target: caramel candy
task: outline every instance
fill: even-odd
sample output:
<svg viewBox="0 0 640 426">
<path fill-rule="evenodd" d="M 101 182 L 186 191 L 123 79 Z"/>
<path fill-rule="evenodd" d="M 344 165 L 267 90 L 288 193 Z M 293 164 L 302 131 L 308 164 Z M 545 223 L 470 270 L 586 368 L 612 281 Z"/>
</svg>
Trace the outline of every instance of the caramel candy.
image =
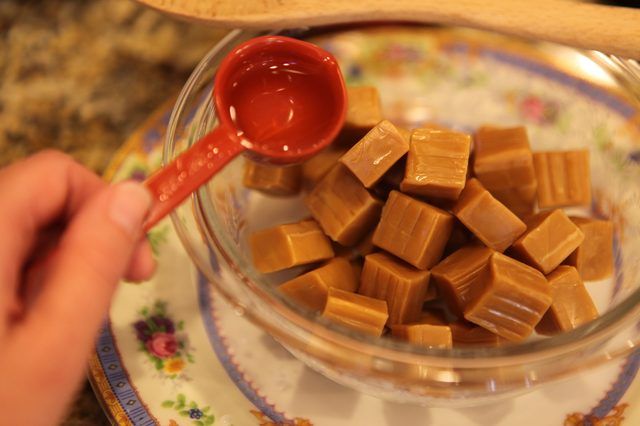
<svg viewBox="0 0 640 426">
<path fill-rule="evenodd" d="M 374 252 L 375 248 L 373 241 L 373 237 L 375 229 L 370 232 L 363 238 L 353 247 L 357 254 L 363 257 Z"/>
<path fill-rule="evenodd" d="M 591 202 L 591 192 L 590 177 L 589 150 L 578 150 L 574 151 L 538 152 L 532 154 L 538 183 L 538 206 L 543 209 L 567 206 L 589 206 Z"/>
<path fill-rule="evenodd" d="M 411 324 L 391 325 L 391 332 L 392 336 L 408 341 L 410 343 L 425 347 L 448 348 L 452 348 L 452 332 L 448 325 L 438 325 L 423 323 L 413 323 Z"/>
<path fill-rule="evenodd" d="M 373 243 L 377 246 L 395 255 L 419 269 L 428 269 L 437 263 L 441 257 L 452 230 L 454 219 L 449 213 L 396 191 L 392 191 L 382 211 L 382 216 L 374 234 Z"/>
<path fill-rule="evenodd" d="M 458 316 L 462 316 L 465 308 L 468 302 L 469 291 L 473 286 L 477 284 L 484 270 L 488 266 L 489 260 L 493 252 L 491 249 L 483 246 L 466 246 L 455 252 L 439 263 L 431 270 L 434 282 L 438 288 L 440 294 L 453 313 Z"/>
<path fill-rule="evenodd" d="M 312 215 L 319 223 L 327 235 L 335 241 L 343 245 L 348 246 L 355 244 L 367 234 L 374 226 L 380 216 L 382 203 L 371 195 L 353 175 L 342 165 L 338 164 L 318 183 L 305 199 L 305 203 Z"/>
<path fill-rule="evenodd" d="M 436 325 L 448 325 L 446 318 L 440 311 L 432 310 L 425 310 L 420 313 L 417 323 L 420 323 Z M 429 286 L 429 288 L 434 288 L 433 286 Z"/>
<path fill-rule="evenodd" d="M 463 320 L 461 320 L 448 324 L 452 335 L 453 347 L 486 346 L 491 347 L 495 347 L 505 343 L 505 340 L 496 334 L 484 328 Z"/>
<path fill-rule="evenodd" d="M 341 148 L 329 147 L 316 155 L 302 164 L 302 173 L 304 181 L 312 186 L 314 185 L 330 171 L 344 154 L 346 150 Z"/>
<path fill-rule="evenodd" d="M 398 127 L 396 127 L 398 131 L 405 140 L 407 144 L 408 145 L 410 141 L 411 134 L 411 130 L 408 129 L 404 127 L 396 126 Z"/>
<path fill-rule="evenodd" d="M 336 257 L 342 257 L 350 261 L 358 259 L 361 259 L 368 254 L 373 253 L 376 249 L 372 241 L 374 230 L 371 230 L 368 234 L 363 237 L 359 242 L 352 246 L 347 247 L 334 242 L 333 247 Z"/>
<path fill-rule="evenodd" d="M 388 318 L 387 303 L 384 301 L 330 287 L 322 316 L 334 322 L 361 332 L 380 337 Z"/>
<path fill-rule="evenodd" d="M 502 252 L 514 242 L 526 229 L 526 225 L 513 213 L 505 206 L 493 197 L 482 185 L 477 179 L 469 179 L 458 201 L 452 210 L 456 217 L 487 246 L 497 251 Z"/>
<path fill-rule="evenodd" d="M 434 285 L 430 285 L 427 287 L 427 291 L 425 295 L 424 302 L 429 302 L 437 299 L 438 298 L 438 294 L 437 287 Z"/>
<path fill-rule="evenodd" d="M 420 124 L 417 128 L 422 129 L 438 130 L 439 131 L 449 132 L 453 131 L 452 129 L 431 121 L 427 121 Z"/>
<path fill-rule="evenodd" d="M 571 221 L 582 231 L 585 237 L 582 243 L 568 258 L 565 263 L 575 267 L 583 280 L 598 280 L 610 277 L 612 275 L 614 266 L 613 245 L 613 224 L 609 221 L 574 217 L 570 217 Z"/>
<path fill-rule="evenodd" d="M 347 247 L 333 241 L 332 247 L 333 247 L 335 257 L 340 257 L 345 259 L 349 261 L 356 259 L 358 256 L 357 252 L 355 251 L 353 247 Z"/>
<path fill-rule="evenodd" d="M 404 177 L 406 166 L 406 156 L 405 156 L 395 163 L 374 187 L 373 190 L 376 195 L 382 198 L 386 199 L 391 191 L 400 189 L 400 185 Z"/>
<path fill-rule="evenodd" d="M 389 312 L 389 325 L 416 321 L 419 317 L 422 305 L 424 301 L 429 281 L 429 271 L 421 271 L 410 266 L 388 254 L 382 252 L 366 255 L 358 293 L 381 300 L 386 300 Z"/>
<path fill-rule="evenodd" d="M 296 195 L 300 191 L 302 170 L 300 165 L 282 166 L 278 166 L 263 164 L 246 159 L 243 182 L 244 186 L 253 189 L 272 195 L 279 196 Z"/>
<path fill-rule="evenodd" d="M 453 229 L 450 237 L 445 247 L 444 255 L 447 256 L 465 246 L 471 242 L 471 233 L 464 226 L 460 221 L 456 219 L 454 223 Z"/>
<path fill-rule="evenodd" d="M 525 127 L 502 128 L 486 126 L 477 130 L 474 140 L 474 153 L 473 168 L 475 175 L 485 188 L 491 192 L 493 196 L 519 216 L 524 216 L 533 212 L 537 186 L 532 154 Z"/>
<path fill-rule="evenodd" d="M 525 218 L 533 214 L 536 194 L 537 185 L 530 186 L 525 186 L 518 188 L 499 190 L 492 190 L 490 191 L 494 197 L 520 218 Z"/>
<path fill-rule="evenodd" d="M 572 330 L 583 324 L 597 318 L 598 314 L 597 310 L 576 269 L 571 266 L 561 265 L 546 277 L 548 281 L 553 299 L 552 304 L 540 322 L 536 327 L 536 331 L 540 334 L 547 335 L 551 335 Z"/>
<path fill-rule="evenodd" d="M 465 186 L 470 149 L 471 140 L 469 135 L 455 132 L 429 129 L 417 129 L 412 132 L 407 162 L 405 177 L 400 186 L 402 191 L 412 194 L 444 199 L 456 200 Z"/>
<path fill-rule="evenodd" d="M 408 152 L 409 145 L 393 124 L 387 120 L 383 120 L 372 129 L 345 154 L 340 160 L 362 183 L 365 187 L 369 188 L 379 181 L 386 172 L 401 158 Z"/>
<path fill-rule="evenodd" d="M 341 257 L 345 259 L 350 261 L 361 260 L 363 261 L 363 257 L 375 251 L 371 238 L 373 232 L 371 232 L 357 244 L 350 247 L 346 247 L 334 242 L 333 247 L 336 257 Z"/>
<path fill-rule="evenodd" d="M 512 253 L 515 257 L 547 274 L 553 270 L 565 260 L 584 240 L 584 234 L 569 218 L 562 210 L 558 209 L 553 211 L 539 213 L 527 219 L 527 231 L 513 244 Z"/>
<path fill-rule="evenodd" d="M 334 258 L 322 266 L 299 276 L 282 284 L 277 289 L 288 296 L 301 305 L 313 310 L 320 311 L 324 308 L 326 301 L 329 288 L 337 288 L 346 291 L 353 292 L 357 289 L 358 283 L 357 277 L 351 263 L 343 258 Z"/>
<path fill-rule="evenodd" d="M 347 95 L 348 101 L 346 118 L 340 139 L 344 141 L 349 138 L 355 142 L 363 136 L 383 119 L 382 108 L 379 92 L 375 87 L 367 86 L 352 86 L 347 88 Z"/>
<path fill-rule="evenodd" d="M 498 252 L 494 252 L 489 262 L 489 267 L 482 276 L 481 282 L 472 289 L 469 302 L 464 314 L 465 319 L 511 341 L 520 341 L 529 336 L 552 302 L 551 290 L 545 278 L 538 270 L 508 257 Z"/>
<path fill-rule="evenodd" d="M 296 223 L 286 224 L 255 232 L 250 237 L 250 246 L 255 267 L 262 273 L 274 272 L 295 266 L 316 262 L 332 258 L 334 254 L 330 241 L 325 235 L 316 221 L 312 220 L 307 220 Z"/>
<path fill-rule="evenodd" d="M 355 277 L 357 282 L 358 282 L 359 284 L 361 275 L 363 268 L 363 263 L 364 263 L 362 258 L 358 258 L 349 261 L 350 264 Z"/>
</svg>

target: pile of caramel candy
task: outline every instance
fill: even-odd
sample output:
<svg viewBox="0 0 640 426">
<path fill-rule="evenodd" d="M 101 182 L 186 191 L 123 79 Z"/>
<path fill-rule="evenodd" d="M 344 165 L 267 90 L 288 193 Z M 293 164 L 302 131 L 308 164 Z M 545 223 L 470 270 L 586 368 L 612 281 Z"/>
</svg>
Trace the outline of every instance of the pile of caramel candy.
<svg viewBox="0 0 640 426">
<path fill-rule="evenodd" d="M 254 232 L 249 239 L 255 267 L 264 274 L 306 264 L 314 268 L 278 286 L 278 290 L 299 304 L 345 327 L 375 336 L 387 335 L 426 347 L 495 346 L 524 340 L 533 334 L 550 335 L 570 330 L 597 317 L 597 310 L 582 281 L 606 279 L 613 272 L 613 228 L 610 221 L 568 216 L 562 208 L 591 206 L 589 150 L 532 152 L 525 127 L 482 126 L 472 136 L 430 124 L 408 131 L 382 118 L 379 95 L 374 87 L 349 87 L 349 109 L 344 129 L 334 145 L 301 166 L 277 167 L 246 161 L 244 186 L 276 196 L 294 195 L 304 188 L 310 218 Z"/>
</svg>

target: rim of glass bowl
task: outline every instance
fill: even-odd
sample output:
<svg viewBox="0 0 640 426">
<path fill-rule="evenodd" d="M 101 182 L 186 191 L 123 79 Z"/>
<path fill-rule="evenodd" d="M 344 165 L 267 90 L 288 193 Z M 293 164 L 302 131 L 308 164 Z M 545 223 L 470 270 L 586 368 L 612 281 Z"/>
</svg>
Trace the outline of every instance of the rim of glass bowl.
<svg viewBox="0 0 640 426">
<path fill-rule="evenodd" d="M 250 320 L 277 337 L 282 338 L 300 349 L 307 341 L 306 336 L 321 337 L 348 349 L 359 350 L 400 362 L 421 362 L 427 364 L 451 366 L 451 360 L 461 367 L 488 368 L 547 360 L 571 353 L 602 342 L 630 323 L 635 318 L 640 318 L 640 286 L 616 306 L 596 319 L 574 330 L 538 340 L 529 341 L 498 347 L 438 349 L 434 348 L 424 348 L 390 339 L 382 339 L 359 334 L 318 317 L 295 305 L 271 288 L 249 279 L 229 255 L 224 243 L 218 237 L 205 213 L 202 205 L 208 201 L 208 194 L 202 188 L 192 198 L 198 226 L 236 274 L 238 278 L 260 302 L 267 304 L 280 319 L 287 321 L 288 328 L 285 332 L 261 314 L 256 314 L 227 290 L 224 284 L 206 277 L 233 306 L 242 310 Z M 268 33 L 283 33 L 278 31 L 265 32 L 238 30 L 233 30 L 209 51 L 193 71 L 182 90 L 173 109 L 170 119 L 163 151 L 163 164 L 169 162 L 174 156 L 177 129 L 184 112 L 189 96 L 204 85 L 198 80 L 206 70 L 215 67 L 225 53 L 234 45 L 249 38 Z M 609 72 L 614 78 L 623 80 L 619 84 L 640 100 L 640 72 L 625 67 L 626 60 L 594 52 L 584 53 Z M 181 241 L 189 255 L 201 272 L 207 270 L 209 259 L 202 258 L 191 245 L 186 227 L 176 212 L 171 212 L 171 219 Z M 584 368 L 627 355 L 637 347 L 638 339 L 608 351 L 603 351 L 581 364 L 579 368 Z M 308 28 L 286 33 L 299 37 L 309 34 Z M 337 27 L 328 27 L 324 29 L 312 29 L 313 33 L 334 31 Z"/>
</svg>

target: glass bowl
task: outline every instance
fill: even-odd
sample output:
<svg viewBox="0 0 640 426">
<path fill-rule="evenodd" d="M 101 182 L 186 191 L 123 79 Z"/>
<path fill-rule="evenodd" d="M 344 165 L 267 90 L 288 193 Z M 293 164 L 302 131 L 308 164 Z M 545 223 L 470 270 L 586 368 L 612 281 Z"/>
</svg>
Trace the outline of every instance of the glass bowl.
<svg viewBox="0 0 640 426">
<path fill-rule="evenodd" d="M 286 33 L 318 43 L 337 57 L 348 84 L 371 84 L 380 89 L 385 117 L 409 128 L 427 120 L 469 132 L 483 124 L 526 125 L 533 149 L 566 149 L 582 147 L 590 148 L 593 198 L 590 215 L 612 219 L 615 230 L 615 273 L 613 279 L 587 284 L 602 316 L 572 332 L 497 348 L 422 349 L 390 339 L 369 338 L 329 323 L 291 304 L 274 290 L 276 284 L 300 271 L 290 271 L 264 276 L 253 268 L 246 238 L 255 230 L 308 216 L 300 198 L 270 198 L 242 187 L 243 158 L 235 160 L 171 214 L 182 243 L 202 275 L 234 306 L 238 314 L 247 316 L 310 367 L 337 382 L 381 398 L 427 405 L 452 406 L 477 405 L 508 397 L 632 354 L 639 342 L 640 280 L 640 151 L 639 75 L 634 62 L 549 44 L 532 43 L 478 31 L 406 25 L 336 28 Z M 199 64 L 183 88 L 172 113 L 164 149 L 164 163 L 169 161 L 217 124 L 210 94 L 214 73 L 223 56 L 237 44 L 262 33 L 235 30 L 213 48 Z"/>
</svg>

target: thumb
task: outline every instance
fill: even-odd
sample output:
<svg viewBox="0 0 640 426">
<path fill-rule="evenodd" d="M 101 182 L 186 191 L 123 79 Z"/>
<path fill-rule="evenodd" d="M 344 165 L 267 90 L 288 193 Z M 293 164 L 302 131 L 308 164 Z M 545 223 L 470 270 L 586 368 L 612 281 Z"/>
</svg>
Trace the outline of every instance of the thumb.
<svg viewBox="0 0 640 426">
<path fill-rule="evenodd" d="M 78 333 L 71 337 L 75 344 L 83 344 L 88 348 L 107 311 L 111 297 L 116 285 L 126 272 L 142 234 L 142 223 L 151 204 L 151 196 L 142 185 L 132 182 L 125 182 L 108 187 L 89 200 L 70 221 L 61 239 L 40 294 L 27 317 L 27 324 L 34 322 L 41 331 L 44 324 L 55 324 L 55 329 Z"/>
</svg>

